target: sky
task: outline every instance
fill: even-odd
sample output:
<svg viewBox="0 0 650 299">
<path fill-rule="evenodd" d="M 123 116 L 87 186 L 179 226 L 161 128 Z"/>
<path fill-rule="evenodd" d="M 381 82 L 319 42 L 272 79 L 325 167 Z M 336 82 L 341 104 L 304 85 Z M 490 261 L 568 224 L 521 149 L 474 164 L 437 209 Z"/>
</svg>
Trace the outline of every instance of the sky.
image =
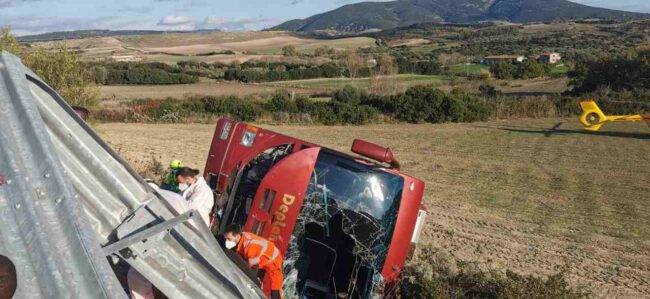
<svg viewBox="0 0 650 299">
<path fill-rule="evenodd" d="M 45 32 L 90 29 L 133 30 L 137 29 L 156 30 L 178 30 L 219 29 L 231 31 L 246 30 L 257 30 L 269 27 L 290 19 L 303 18 L 319 13 L 334 9 L 343 5 L 362 1 L 356 0 L 110 0 L 0 0 L 0 27 L 9 26 L 16 35 L 36 34 Z M 650 13 L 650 0 L 571 0 L 580 3 L 600 7 Z"/>
</svg>

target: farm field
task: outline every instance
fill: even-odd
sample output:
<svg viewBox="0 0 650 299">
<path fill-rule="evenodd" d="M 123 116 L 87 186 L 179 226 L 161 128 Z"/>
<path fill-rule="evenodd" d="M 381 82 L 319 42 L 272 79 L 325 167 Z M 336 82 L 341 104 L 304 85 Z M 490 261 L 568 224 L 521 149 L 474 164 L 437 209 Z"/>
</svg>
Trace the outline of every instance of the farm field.
<svg viewBox="0 0 650 299">
<path fill-rule="evenodd" d="M 288 81 L 282 81 L 265 83 L 263 84 L 269 86 L 314 89 L 329 91 L 340 89 L 347 85 L 351 85 L 358 88 L 362 88 L 366 89 L 371 87 L 371 78 L 323 78 L 321 79 L 315 79 Z M 401 74 L 399 75 L 388 76 L 392 81 L 396 82 L 397 86 L 404 89 L 415 85 L 428 85 L 430 84 L 438 86 L 442 85 L 449 80 L 449 77 L 440 75 L 425 75 Z"/>
<path fill-rule="evenodd" d="M 455 65 L 450 67 L 450 72 L 456 75 L 466 76 L 469 75 L 479 75 L 483 73 L 488 74 L 489 74 L 489 71 L 490 67 L 486 65 L 470 63 L 463 63 L 465 64 L 461 64 Z"/>
<path fill-rule="evenodd" d="M 650 190 L 650 159 L 647 154 L 650 140 L 650 128 L 642 123 L 623 123 L 605 126 L 600 133 L 585 133 L 574 118 L 566 119 L 527 119 L 466 124 L 392 124 L 357 126 L 335 126 L 261 125 L 268 128 L 348 152 L 353 138 L 363 138 L 392 148 L 402 165 L 403 170 L 424 180 L 427 184 L 425 199 L 429 214 L 421 245 L 449 253 L 457 260 L 477 263 L 481 268 L 509 269 L 522 274 L 549 275 L 564 270 L 572 285 L 589 289 L 596 297 L 650 297 L 650 210 L 647 203 Z M 98 133 L 127 159 L 136 162 L 154 158 L 164 163 L 174 158 L 180 158 L 188 165 L 203 169 L 215 125 L 189 124 L 129 124 L 107 123 L 94 125 Z"/>
<path fill-rule="evenodd" d="M 219 81 L 207 80 L 194 84 L 150 85 L 99 85 L 100 98 L 106 100 L 126 100 L 140 98 L 163 99 L 168 97 L 179 98 L 190 95 L 226 96 L 230 95 L 243 96 L 271 94 L 280 88 L 289 90 L 301 94 L 310 94 L 322 92 L 328 92 L 340 89 L 347 85 L 351 85 L 359 88 L 368 89 L 373 86 L 370 78 L 325 78 L 317 79 L 269 82 L 265 83 L 244 83 L 233 81 Z M 516 94 L 528 94 L 561 93 L 566 91 L 568 79 L 564 78 L 537 78 L 524 80 L 496 80 L 493 84 L 497 90 L 505 93 Z M 477 90 L 482 81 L 471 81 L 460 79 L 452 85 L 450 77 L 442 75 L 420 75 L 405 74 L 392 76 L 397 90 L 403 90 L 414 85 L 427 85 L 431 84 L 447 92 L 456 87 L 466 90 Z"/>
<path fill-rule="evenodd" d="M 100 98 L 111 100 L 124 100 L 140 98 L 162 99 L 168 97 L 181 98 L 187 95 L 229 96 L 230 95 L 243 96 L 263 94 L 271 94 L 277 89 L 271 86 L 256 84 L 247 84 L 238 82 L 220 81 L 219 82 L 209 81 L 192 84 L 154 85 L 103 85 L 99 86 L 100 94 Z M 309 93 L 313 90 L 298 87 L 289 89 L 298 93 Z"/>
<path fill-rule="evenodd" d="M 367 37 L 356 37 L 327 40 L 299 37 L 288 32 L 274 31 L 263 31 L 261 32 L 233 32 L 185 33 L 174 33 L 159 35 L 148 35 L 105 37 L 77 39 L 66 41 L 68 48 L 77 52 L 83 60 L 91 61 L 109 58 L 120 59 L 131 59 L 145 61 L 157 61 L 173 64 L 181 60 L 188 60 L 204 62 L 216 62 L 229 63 L 235 61 L 243 62 L 253 59 L 281 59 L 282 49 L 285 45 L 294 45 L 298 51 L 313 52 L 316 48 L 324 46 L 339 50 L 362 48 L 375 46 L 375 40 Z M 33 46 L 41 46 L 47 49 L 53 48 L 59 42 L 37 42 Z M 218 53 L 222 51 L 231 51 L 235 54 L 228 55 Z"/>
</svg>

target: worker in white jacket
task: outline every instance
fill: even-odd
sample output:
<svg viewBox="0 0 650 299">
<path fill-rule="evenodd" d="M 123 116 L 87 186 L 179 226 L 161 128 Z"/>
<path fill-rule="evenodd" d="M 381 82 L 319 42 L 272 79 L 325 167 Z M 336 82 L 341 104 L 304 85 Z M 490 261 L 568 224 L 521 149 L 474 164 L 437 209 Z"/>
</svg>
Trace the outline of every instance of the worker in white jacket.
<svg viewBox="0 0 650 299">
<path fill-rule="evenodd" d="M 187 201 L 189 208 L 198 212 L 209 228 L 210 224 L 210 214 L 214 205 L 214 197 L 213 192 L 203 177 L 199 175 L 200 171 L 186 167 L 182 167 L 178 171 L 176 175 L 182 195 Z"/>
<path fill-rule="evenodd" d="M 166 201 L 174 208 L 179 215 L 191 209 L 197 210 L 208 227 L 210 223 L 209 214 L 214 203 L 212 191 L 203 178 L 197 176 L 199 172 L 188 168 L 185 172 L 183 177 L 178 176 L 179 183 L 179 187 L 183 192 L 183 198 L 176 193 L 161 189 L 154 184 L 152 186 L 162 197 Z M 136 299 L 154 299 L 154 294 L 153 285 L 143 276 L 132 267 L 127 273 L 127 279 L 130 292 L 131 298 Z M 189 222 L 198 229 L 197 225 L 193 221 Z"/>
</svg>

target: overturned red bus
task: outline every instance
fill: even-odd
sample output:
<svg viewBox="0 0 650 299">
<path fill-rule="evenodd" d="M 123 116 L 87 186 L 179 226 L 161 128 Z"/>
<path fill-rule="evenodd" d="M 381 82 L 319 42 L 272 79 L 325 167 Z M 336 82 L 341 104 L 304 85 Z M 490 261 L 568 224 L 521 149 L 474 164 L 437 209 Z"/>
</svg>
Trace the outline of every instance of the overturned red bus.
<svg viewBox="0 0 650 299">
<path fill-rule="evenodd" d="M 400 172 L 399 164 L 389 149 L 361 140 L 354 140 L 352 151 L 364 157 L 354 156 L 244 123 L 223 118 L 218 121 L 204 174 L 207 180 L 217 193 L 217 204 L 222 210 L 220 230 L 231 224 L 242 224 L 244 229 L 274 241 L 284 255 L 285 290 L 304 297 L 320 298 L 332 296 L 351 298 L 366 298 L 382 292 L 397 280 L 412 247 L 416 243 L 426 215 L 422 208 L 424 184 L 421 180 Z"/>
</svg>

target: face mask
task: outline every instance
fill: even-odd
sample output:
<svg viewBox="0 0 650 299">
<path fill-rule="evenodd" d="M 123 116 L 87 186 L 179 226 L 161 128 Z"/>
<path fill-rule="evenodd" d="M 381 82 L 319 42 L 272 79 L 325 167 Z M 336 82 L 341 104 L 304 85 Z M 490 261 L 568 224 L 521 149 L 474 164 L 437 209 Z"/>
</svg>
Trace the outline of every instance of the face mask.
<svg viewBox="0 0 650 299">
<path fill-rule="evenodd" d="M 232 249 L 238 244 L 235 242 L 230 240 L 226 240 L 225 243 L 225 247 L 228 249 Z"/>
<path fill-rule="evenodd" d="M 179 183 L 178 187 L 180 191 L 184 191 L 188 189 L 189 187 L 189 185 L 184 183 L 180 184 Z"/>
</svg>

